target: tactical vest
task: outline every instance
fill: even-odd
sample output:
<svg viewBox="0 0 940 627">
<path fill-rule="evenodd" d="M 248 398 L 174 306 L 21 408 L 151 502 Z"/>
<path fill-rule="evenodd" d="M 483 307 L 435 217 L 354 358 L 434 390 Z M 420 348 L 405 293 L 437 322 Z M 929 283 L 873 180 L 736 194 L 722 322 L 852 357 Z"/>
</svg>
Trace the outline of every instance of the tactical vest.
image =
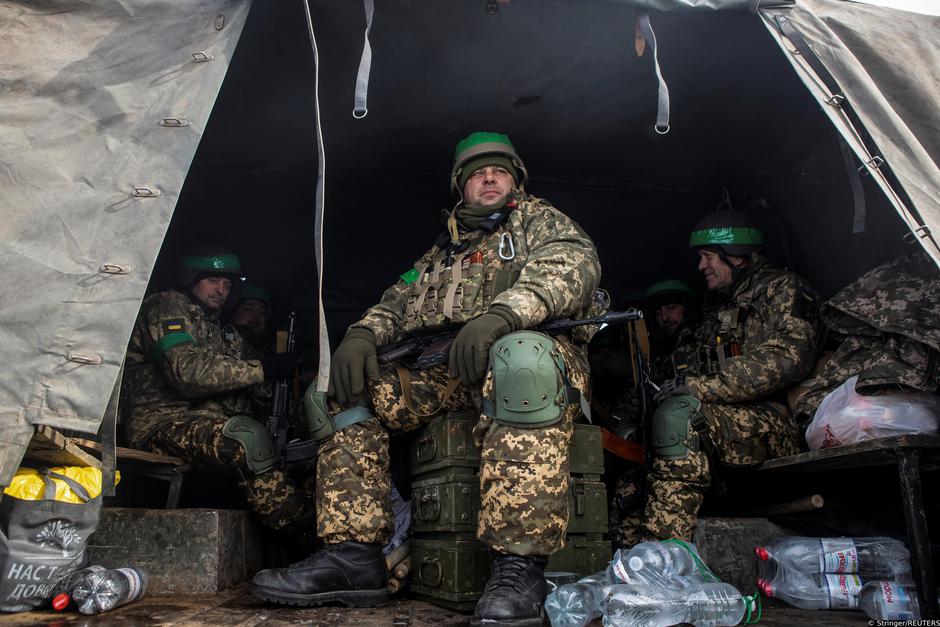
<svg viewBox="0 0 940 627">
<path fill-rule="evenodd" d="M 477 231 L 469 235 L 467 248 L 448 257 L 446 248 L 435 247 L 429 263 L 419 263 L 414 267 L 419 276 L 410 287 L 403 319 L 404 333 L 469 321 L 487 310 L 495 297 L 512 286 L 518 278 L 525 263 L 528 251 L 523 237 L 514 233 L 508 221 L 491 233 Z"/>
</svg>

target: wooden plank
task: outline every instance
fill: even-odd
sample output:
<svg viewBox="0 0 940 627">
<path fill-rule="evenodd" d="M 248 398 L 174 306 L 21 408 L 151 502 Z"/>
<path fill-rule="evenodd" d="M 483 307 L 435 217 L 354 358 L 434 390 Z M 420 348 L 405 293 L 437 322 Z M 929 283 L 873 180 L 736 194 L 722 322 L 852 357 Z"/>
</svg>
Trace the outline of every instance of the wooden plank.
<svg viewBox="0 0 940 627">
<path fill-rule="evenodd" d="M 117 459 L 156 464 L 177 466 L 181 466 L 185 464 L 184 460 L 176 457 L 158 454 L 122 447 L 116 447 Z M 102 448 L 102 444 L 91 440 L 81 439 L 73 439 L 78 446 L 88 449 L 101 452 Z"/>
<path fill-rule="evenodd" d="M 46 466 L 85 466 L 97 468 L 101 467 L 100 461 L 75 444 L 72 438 L 66 436 L 49 426 L 42 425 L 37 427 L 25 455 L 26 459 L 32 462 L 38 462 Z"/>
<path fill-rule="evenodd" d="M 893 464 L 897 461 L 897 449 L 923 449 L 922 459 L 931 460 L 940 459 L 940 436 L 919 434 L 896 436 L 861 442 L 848 445 L 812 451 L 766 461 L 754 469 L 762 471 L 792 470 L 797 471 L 813 471 L 825 469 L 845 469 Z"/>
</svg>

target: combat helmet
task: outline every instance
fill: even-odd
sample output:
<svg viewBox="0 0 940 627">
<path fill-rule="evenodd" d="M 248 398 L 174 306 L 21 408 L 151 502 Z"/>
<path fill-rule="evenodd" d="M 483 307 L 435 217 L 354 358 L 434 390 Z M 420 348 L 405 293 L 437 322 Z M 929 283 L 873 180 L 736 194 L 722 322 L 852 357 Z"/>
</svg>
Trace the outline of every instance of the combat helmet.
<svg viewBox="0 0 940 627">
<path fill-rule="evenodd" d="M 699 249 L 703 248 L 716 249 L 729 255 L 747 257 L 753 252 L 763 251 L 765 240 L 763 231 L 748 213 L 737 210 L 728 210 L 710 214 L 696 224 L 691 233 L 689 243 L 690 248 Z"/>
<path fill-rule="evenodd" d="M 242 271 L 239 259 L 235 253 L 223 247 L 211 244 L 192 247 L 180 260 L 178 279 L 178 285 L 185 287 L 191 286 L 203 278 L 210 276 L 222 276 L 235 281 L 241 279 Z"/>
<path fill-rule="evenodd" d="M 502 165 L 513 175 L 517 188 L 523 189 L 528 179 L 528 172 L 507 135 L 494 132 L 481 132 L 477 131 L 458 142 L 456 147 L 451 179 L 452 192 L 457 196 L 461 196 L 466 182 L 472 172 L 486 165 Z"/>
<path fill-rule="evenodd" d="M 696 292 L 691 286 L 681 280 L 673 279 L 668 279 L 653 284 L 645 291 L 644 300 L 646 304 L 650 309 L 654 310 L 663 305 L 674 304 L 681 304 L 687 308 L 690 308 L 696 297 Z"/>
<path fill-rule="evenodd" d="M 244 282 L 240 284 L 235 292 L 234 297 L 229 299 L 233 302 L 233 307 L 237 307 L 241 303 L 248 300 L 256 300 L 261 302 L 270 309 L 272 306 L 272 300 L 269 294 L 265 288 L 257 283 L 249 282 Z"/>
</svg>

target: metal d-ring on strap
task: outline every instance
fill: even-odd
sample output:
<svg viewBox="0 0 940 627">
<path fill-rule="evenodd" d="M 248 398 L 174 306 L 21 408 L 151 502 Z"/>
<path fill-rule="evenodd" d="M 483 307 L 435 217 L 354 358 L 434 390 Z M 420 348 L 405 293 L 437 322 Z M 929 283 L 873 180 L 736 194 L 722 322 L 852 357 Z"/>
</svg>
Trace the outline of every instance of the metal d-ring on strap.
<svg viewBox="0 0 940 627">
<path fill-rule="evenodd" d="M 357 119 L 362 119 L 368 114 L 367 97 L 372 58 L 372 52 L 369 37 L 372 24 L 374 9 L 374 0 L 363 0 L 366 23 L 362 53 L 357 75 L 352 116 Z"/>
<path fill-rule="evenodd" d="M 505 232 L 501 234 L 498 251 L 499 258 L 505 261 L 514 260 L 515 254 L 514 244 L 511 233 Z"/>
<path fill-rule="evenodd" d="M 668 87 L 662 74 L 658 59 L 658 52 L 656 36 L 651 25 L 649 15 L 644 13 L 638 19 L 638 24 L 644 36 L 651 46 L 655 71 L 658 82 L 658 93 L 657 116 L 654 130 L 659 134 L 663 135 L 669 132 L 670 128 L 670 100 Z"/>
</svg>

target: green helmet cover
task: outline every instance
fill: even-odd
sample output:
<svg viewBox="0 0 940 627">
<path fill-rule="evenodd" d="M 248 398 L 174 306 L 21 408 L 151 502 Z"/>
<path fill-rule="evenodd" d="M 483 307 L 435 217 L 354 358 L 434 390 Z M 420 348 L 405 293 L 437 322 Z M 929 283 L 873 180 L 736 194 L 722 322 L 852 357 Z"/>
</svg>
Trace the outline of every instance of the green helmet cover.
<svg viewBox="0 0 940 627">
<path fill-rule="evenodd" d="M 257 300 L 263 303 L 269 308 L 273 305 L 269 294 L 264 287 L 256 283 L 246 282 L 238 286 L 235 302 L 236 306 L 242 302 L 248 300 Z"/>
<path fill-rule="evenodd" d="M 528 178 L 527 171 L 514 146 L 506 134 L 478 131 L 471 134 L 459 141 L 456 147 L 451 179 L 452 191 L 456 194 L 462 194 L 463 187 L 460 183 L 463 171 L 468 162 L 484 155 L 496 154 L 505 156 L 516 170 L 516 181 L 519 188 L 523 188 Z"/>
<path fill-rule="evenodd" d="M 683 293 L 692 298 L 696 296 L 695 291 L 691 286 L 680 280 L 670 279 L 655 283 L 648 288 L 645 293 L 644 299 L 648 301 L 658 296 L 675 293 Z"/>
<path fill-rule="evenodd" d="M 208 276 L 222 276 L 237 279 L 241 277 L 242 270 L 238 256 L 226 249 L 218 246 L 210 245 L 196 248 L 190 251 L 180 259 L 179 285 L 190 285 L 199 279 Z"/>
<path fill-rule="evenodd" d="M 731 210 L 711 214 L 702 219 L 693 229 L 690 235 L 689 244 L 690 248 L 718 248 L 729 254 L 737 256 L 745 256 L 763 249 L 765 242 L 763 230 L 756 224 L 749 214 L 738 210 Z"/>
<path fill-rule="evenodd" d="M 562 409 L 568 402 L 565 394 L 564 377 L 564 366 L 553 339 L 546 335 L 532 331 L 521 331 L 508 334 L 494 342 L 490 349 L 490 362 L 493 374 L 493 403 L 496 422 L 512 426 L 533 428 L 551 425 L 561 420 Z"/>
</svg>

